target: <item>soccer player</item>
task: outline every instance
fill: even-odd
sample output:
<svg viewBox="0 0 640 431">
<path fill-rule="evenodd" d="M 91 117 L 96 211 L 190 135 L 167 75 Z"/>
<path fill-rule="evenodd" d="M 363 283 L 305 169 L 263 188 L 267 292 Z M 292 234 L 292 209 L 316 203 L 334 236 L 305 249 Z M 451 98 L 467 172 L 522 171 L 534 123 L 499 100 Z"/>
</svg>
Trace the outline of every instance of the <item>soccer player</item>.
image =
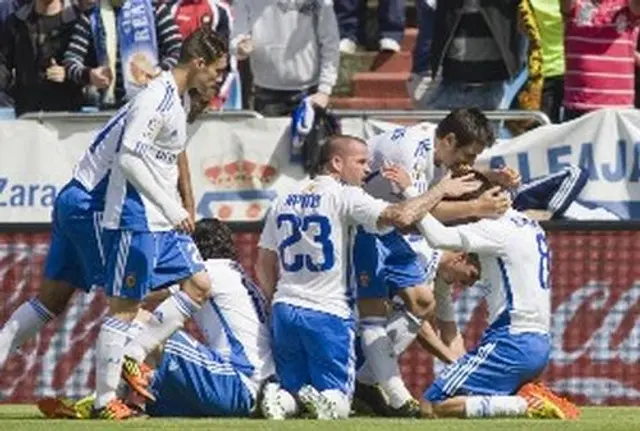
<svg viewBox="0 0 640 431">
<path fill-rule="evenodd" d="M 550 289 L 549 282 L 550 254 L 545 233 L 538 223 L 516 210 L 510 209 L 497 219 L 470 217 L 467 224 L 445 227 L 430 213 L 418 225 L 432 247 L 478 253 L 482 276 L 481 285 L 488 304 L 490 324 L 478 346 L 444 370 L 427 390 L 422 404 L 425 414 L 441 417 L 466 417 L 525 416 L 565 418 L 571 411 L 545 392 L 529 384 L 517 394 L 519 389 L 539 376 L 547 364 L 551 348 L 550 325 Z M 482 181 L 484 187 L 459 198 L 465 201 L 473 200 L 483 191 L 494 185 L 477 173 L 475 177 Z"/>
<path fill-rule="evenodd" d="M 267 302 L 258 287 L 254 284 L 237 263 L 237 253 L 229 227 L 217 219 L 205 219 L 197 222 L 193 236 L 194 240 L 216 285 L 216 298 L 208 300 L 194 316 L 194 321 L 206 340 L 202 344 L 183 331 L 176 332 L 167 340 L 153 375 L 150 389 L 157 401 L 147 403 L 145 412 L 152 416 L 197 417 L 230 416 L 250 416 L 254 412 L 259 392 L 265 381 L 275 374 L 269 335 Z M 51 418 L 89 418 L 90 409 L 85 408 L 88 401 L 84 399 L 72 404 L 63 399 L 46 398 L 39 401 L 38 406 L 45 416 Z M 145 299 L 145 307 L 152 307 L 154 303 L 163 300 L 176 286 L 149 294 Z"/>
<path fill-rule="evenodd" d="M 354 377 L 354 332 L 353 309 L 354 293 L 347 282 L 350 275 L 350 234 L 357 223 L 375 232 L 388 226 L 408 227 L 445 195 L 460 193 L 465 189 L 474 189 L 477 185 L 464 179 L 456 182 L 448 178 L 422 196 L 396 204 L 390 204 L 367 195 L 360 187 L 369 170 L 368 165 L 369 156 L 366 143 L 358 138 L 337 135 L 322 147 L 317 168 L 312 180 L 300 182 L 291 192 L 276 199 L 267 215 L 259 246 L 257 266 L 258 279 L 269 296 L 273 295 L 272 318 L 273 349 L 281 390 L 266 390 L 262 406 L 266 417 L 280 419 L 294 415 L 297 410 L 294 395 L 319 419 L 345 418 L 349 415 Z"/>
<path fill-rule="evenodd" d="M 227 67 L 227 45 L 207 28 L 201 28 L 190 35 L 183 43 L 179 64 L 171 71 L 163 72 L 136 96 L 126 114 L 126 124 L 119 138 L 120 151 L 113 166 L 107 190 L 103 222 L 106 265 L 105 290 L 109 299 L 109 311 L 103 322 L 97 342 L 96 358 L 97 362 L 95 416 L 104 419 L 127 419 L 137 414 L 115 396 L 121 373 L 134 390 L 151 400 L 155 397 L 149 390 L 140 365 L 150 351 L 169 337 L 206 302 L 211 294 L 211 283 L 197 248 L 187 233 L 193 229 L 193 222 L 177 200 L 177 155 L 186 149 L 186 114 L 181 102 L 184 93 L 193 88 L 204 95 L 217 85 L 218 74 Z M 149 291 L 179 282 L 182 288 L 159 305 L 145 329 L 125 347 L 127 328 L 140 308 L 141 300 Z"/>
<path fill-rule="evenodd" d="M 272 356 L 269 330 L 267 301 L 260 290 L 245 273 L 237 262 L 237 253 L 229 227 L 216 219 L 205 219 L 197 223 L 193 238 L 205 262 L 205 266 L 216 288 L 215 298 L 210 298 L 194 316 L 195 322 L 205 338 L 205 344 L 200 343 L 184 332 L 180 331 L 171 336 L 164 345 L 164 354 L 150 386 L 151 392 L 155 395 L 156 401 L 147 405 L 147 412 L 152 416 L 249 416 L 254 412 L 259 393 L 265 382 L 276 373 Z"/>
<path fill-rule="evenodd" d="M 120 109 L 98 133 L 74 168 L 72 178 L 62 189 L 56 198 L 52 215 L 52 231 L 49 250 L 45 263 L 44 276 L 38 294 L 21 305 L 9 318 L 0 332 L 0 369 L 4 364 L 8 355 L 37 333 L 47 323 L 62 313 L 77 290 L 89 292 L 93 286 L 104 287 L 104 252 L 102 240 L 102 219 L 106 189 L 114 159 L 119 149 L 119 144 L 132 104 L 130 103 Z M 186 152 L 178 154 L 179 188 L 183 206 L 192 219 L 196 214 Z"/>
<path fill-rule="evenodd" d="M 358 286 L 358 304 L 360 319 L 360 337 L 362 350 L 374 381 L 378 382 L 389 401 L 391 416 L 420 416 L 420 405 L 410 394 L 401 378 L 396 353 L 405 349 L 419 331 L 429 331 L 429 327 L 421 324 L 432 315 L 435 305 L 431 278 L 420 262 L 416 250 L 430 249 L 421 237 L 409 239 L 396 229 L 381 236 L 360 229 L 356 238 L 354 250 L 355 279 Z M 478 154 L 495 141 L 492 126 L 482 112 L 475 108 L 454 110 L 436 126 L 426 123 L 404 128 L 399 128 L 371 138 L 368 142 L 373 173 L 368 179 L 364 187 L 371 195 L 389 202 L 399 202 L 404 198 L 390 180 L 378 174 L 386 164 L 392 164 L 411 174 L 414 190 L 421 194 L 438 181 L 447 168 L 473 164 Z M 495 189 L 488 191 L 477 199 L 469 202 L 440 202 L 432 212 L 441 219 L 447 220 L 474 215 L 491 216 L 502 213 L 509 207 L 510 202 L 507 195 Z M 404 319 L 397 319 L 396 324 L 404 326 L 404 332 L 397 332 L 397 340 L 391 340 L 388 334 L 387 301 L 398 294 L 406 305 Z M 425 266 L 437 269 L 440 254 L 433 250 Z M 511 170 L 492 174 L 499 177 L 510 177 Z M 431 330 L 430 339 L 437 340 L 435 332 Z M 374 394 L 373 388 L 359 388 Z"/>
</svg>

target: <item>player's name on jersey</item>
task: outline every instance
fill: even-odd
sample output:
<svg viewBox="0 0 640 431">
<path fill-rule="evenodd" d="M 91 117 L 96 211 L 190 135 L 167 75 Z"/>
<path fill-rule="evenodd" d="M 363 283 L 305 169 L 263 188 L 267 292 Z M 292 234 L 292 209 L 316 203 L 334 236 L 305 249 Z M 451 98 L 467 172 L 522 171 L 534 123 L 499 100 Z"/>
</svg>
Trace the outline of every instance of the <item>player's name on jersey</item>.
<svg viewBox="0 0 640 431">
<path fill-rule="evenodd" d="M 285 200 L 284 204 L 287 206 L 294 206 L 298 205 L 302 208 L 317 208 L 320 204 L 321 200 L 321 196 L 318 194 L 289 194 Z"/>
</svg>

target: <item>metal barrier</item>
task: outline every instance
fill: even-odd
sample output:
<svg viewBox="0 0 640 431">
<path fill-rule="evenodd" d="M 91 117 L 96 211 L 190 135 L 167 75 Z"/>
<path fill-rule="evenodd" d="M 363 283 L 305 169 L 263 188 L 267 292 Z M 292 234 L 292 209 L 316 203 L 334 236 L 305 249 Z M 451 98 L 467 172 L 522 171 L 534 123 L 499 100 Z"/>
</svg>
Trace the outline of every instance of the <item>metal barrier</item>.
<svg viewBox="0 0 640 431">
<path fill-rule="evenodd" d="M 360 118 L 364 120 L 369 118 L 378 119 L 412 119 L 426 121 L 438 121 L 446 117 L 450 111 L 442 110 L 425 111 L 417 110 L 350 110 L 337 109 L 329 111 L 334 115 L 343 118 Z M 26 113 L 18 118 L 25 120 L 36 120 L 42 122 L 49 120 L 88 121 L 106 121 L 114 115 L 116 111 L 103 111 L 82 113 L 72 112 L 41 112 Z M 533 120 L 542 125 L 552 124 L 549 118 L 545 113 L 538 111 L 508 110 L 484 111 L 488 119 L 497 121 L 516 120 Z M 200 118 L 205 120 L 210 119 L 218 119 L 239 120 L 255 118 L 264 118 L 259 112 L 248 110 L 240 110 L 236 111 L 213 111 L 202 114 Z"/>
<path fill-rule="evenodd" d="M 336 109 L 330 111 L 332 114 L 341 118 L 360 118 L 365 119 L 369 118 L 378 119 L 412 119 L 426 121 L 435 121 L 442 120 L 451 112 L 444 110 L 425 111 L 415 110 L 348 110 Z M 543 125 L 552 124 L 549 118 L 545 113 L 538 111 L 510 110 L 499 110 L 495 111 L 483 111 L 489 120 L 501 121 L 512 120 L 534 120 Z"/>
<path fill-rule="evenodd" d="M 96 121 L 108 121 L 117 111 L 104 111 L 80 113 L 78 112 L 41 112 L 26 113 L 18 118 L 21 120 L 35 120 L 41 122 L 55 120 L 63 120 L 73 122 Z M 223 119 L 224 120 L 240 120 L 256 118 L 264 118 L 261 114 L 257 112 L 248 110 L 238 110 L 236 111 L 214 111 L 203 113 L 199 118 L 205 120 Z"/>
</svg>

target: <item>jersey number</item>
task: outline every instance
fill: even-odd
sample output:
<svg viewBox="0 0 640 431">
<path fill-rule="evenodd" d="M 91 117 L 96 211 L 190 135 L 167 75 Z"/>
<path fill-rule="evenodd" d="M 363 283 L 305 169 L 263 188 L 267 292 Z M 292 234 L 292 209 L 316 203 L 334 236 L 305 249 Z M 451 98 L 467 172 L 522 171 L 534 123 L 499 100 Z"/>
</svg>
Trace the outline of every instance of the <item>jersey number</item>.
<svg viewBox="0 0 640 431">
<path fill-rule="evenodd" d="M 312 272 L 321 272 L 329 270 L 334 266 L 334 246 L 330 239 L 331 230 L 331 226 L 327 217 L 319 215 L 310 215 L 300 218 L 293 214 L 280 214 L 277 219 L 277 226 L 279 230 L 285 224 L 290 224 L 292 233 L 291 235 L 284 239 L 279 246 L 279 253 L 282 265 L 285 270 L 289 272 L 295 272 L 300 271 L 303 267 Z M 288 263 L 285 259 L 285 252 L 288 247 L 292 246 L 300 241 L 302 237 L 302 232 L 306 232 L 314 225 L 318 226 L 319 230 L 318 234 L 313 237 L 315 242 L 322 245 L 323 258 L 323 262 L 314 262 L 310 255 L 297 254 L 293 256 L 293 261 Z"/>
<path fill-rule="evenodd" d="M 550 269 L 550 253 L 547 241 L 543 233 L 539 233 L 536 237 L 538 249 L 540 257 L 539 270 L 539 280 L 541 288 L 545 290 L 549 288 L 548 282 Z"/>
</svg>

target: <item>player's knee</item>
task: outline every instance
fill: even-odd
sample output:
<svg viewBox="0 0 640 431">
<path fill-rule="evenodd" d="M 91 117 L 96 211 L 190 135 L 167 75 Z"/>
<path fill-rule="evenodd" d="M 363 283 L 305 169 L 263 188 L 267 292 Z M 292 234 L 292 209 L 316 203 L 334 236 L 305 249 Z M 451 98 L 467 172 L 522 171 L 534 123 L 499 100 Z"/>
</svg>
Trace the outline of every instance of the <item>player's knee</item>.
<svg viewBox="0 0 640 431">
<path fill-rule="evenodd" d="M 194 301 L 199 304 L 203 304 L 212 295 L 212 285 L 209 277 L 207 271 L 201 271 L 182 283 L 181 289 Z"/>
<path fill-rule="evenodd" d="M 375 316 L 386 316 L 388 312 L 387 304 L 385 300 L 379 299 L 368 298 L 358 299 L 358 311 L 360 317 Z"/>
<path fill-rule="evenodd" d="M 54 315 L 60 315 L 65 309 L 71 298 L 75 292 L 75 288 L 68 283 L 63 281 L 57 281 L 45 279 L 41 286 L 37 296 L 38 300 Z"/>
<path fill-rule="evenodd" d="M 127 321 L 129 322 L 133 320 L 137 314 L 141 306 L 141 302 L 131 299 L 115 297 L 111 297 L 109 300 L 109 315 L 114 317 L 122 321 Z"/>
</svg>

